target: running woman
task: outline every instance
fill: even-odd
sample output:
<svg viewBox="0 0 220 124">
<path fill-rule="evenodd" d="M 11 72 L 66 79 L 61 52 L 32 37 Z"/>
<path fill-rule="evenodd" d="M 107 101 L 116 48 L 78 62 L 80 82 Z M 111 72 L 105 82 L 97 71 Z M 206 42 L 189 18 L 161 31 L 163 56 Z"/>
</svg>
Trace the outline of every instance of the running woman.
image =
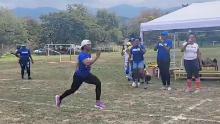
<svg viewBox="0 0 220 124">
<path fill-rule="evenodd" d="M 96 87 L 95 91 L 96 93 L 96 102 L 95 107 L 102 110 L 103 109 L 105 108 L 105 104 L 104 103 L 100 101 L 101 91 L 101 81 L 94 75 L 90 72 L 91 67 L 97 60 L 100 56 L 101 52 L 99 50 L 96 54 L 96 58 L 92 58 L 90 53 L 89 53 L 91 49 L 91 41 L 89 40 L 83 40 L 81 43 L 81 51 L 78 57 L 78 62 L 76 70 L 73 76 L 73 81 L 70 89 L 66 90 L 62 95 L 56 95 L 55 98 L 57 108 L 59 109 L 61 105 L 62 100 L 69 95 L 75 93 L 79 88 L 83 82 L 85 82 L 89 84 L 94 84 Z"/>
<path fill-rule="evenodd" d="M 187 73 L 187 85 L 186 92 L 191 92 L 193 91 L 192 86 L 192 78 L 194 75 L 195 79 L 195 83 L 196 87 L 195 93 L 196 93 L 200 92 L 201 86 L 200 86 L 201 84 L 199 72 L 201 63 L 201 55 L 198 44 L 196 42 L 196 38 L 195 34 L 190 34 L 187 42 L 184 42 L 182 47 L 181 51 L 184 52 L 184 66 Z"/>
<path fill-rule="evenodd" d="M 26 48 L 26 45 L 21 45 L 21 48 L 17 50 L 15 56 L 19 58 L 19 62 L 21 69 L 21 78 L 24 79 L 24 71 L 27 70 L 28 76 L 29 81 L 31 78 L 32 80 L 31 76 L 30 71 L 30 65 L 31 67 L 30 62 L 31 59 L 32 65 L 34 63 L 32 58 L 30 50 Z"/>
</svg>

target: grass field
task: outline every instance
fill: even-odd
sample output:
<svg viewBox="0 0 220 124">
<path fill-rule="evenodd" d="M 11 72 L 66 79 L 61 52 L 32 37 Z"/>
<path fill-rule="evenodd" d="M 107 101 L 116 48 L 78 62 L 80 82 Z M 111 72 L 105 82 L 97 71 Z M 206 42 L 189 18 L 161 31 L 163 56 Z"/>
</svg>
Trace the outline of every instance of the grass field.
<svg viewBox="0 0 220 124">
<path fill-rule="evenodd" d="M 57 110 L 54 103 L 54 95 L 63 93 L 63 91 L 69 88 L 72 82 L 72 77 L 75 65 L 72 63 L 47 63 L 47 61 L 58 61 L 59 57 L 52 57 L 48 59 L 45 57 L 34 56 L 35 62 L 32 68 L 32 76 L 33 80 L 20 80 L 20 69 L 16 59 L 17 58 L 11 57 L 0 58 L 0 124 L 75 124 L 159 124 L 163 123 L 186 124 L 215 124 L 220 123 L 220 81 L 202 81 L 202 92 L 198 94 L 191 94 L 183 92 L 185 85 L 184 80 L 172 81 L 173 91 L 164 91 L 160 90 L 161 84 L 160 80 L 154 78 L 149 85 L 149 89 L 145 90 L 142 86 L 139 88 L 133 88 L 128 85 L 123 73 L 123 60 L 119 53 L 103 53 L 100 58 L 94 66 L 92 72 L 99 77 L 102 82 L 102 97 L 107 106 L 106 110 L 101 111 L 94 108 L 95 98 L 95 88 L 93 85 L 83 84 L 77 93 L 64 99 L 61 111 Z M 219 48 L 202 49 L 204 57 L 215 57 L 219 59 Z M 147 61 L 154 61 L 156 53 L 150 50 L 147 54 Z M 178 59 L 176 60 L 180 60 L 181 53 L 177 53 Z"/>
</svg>

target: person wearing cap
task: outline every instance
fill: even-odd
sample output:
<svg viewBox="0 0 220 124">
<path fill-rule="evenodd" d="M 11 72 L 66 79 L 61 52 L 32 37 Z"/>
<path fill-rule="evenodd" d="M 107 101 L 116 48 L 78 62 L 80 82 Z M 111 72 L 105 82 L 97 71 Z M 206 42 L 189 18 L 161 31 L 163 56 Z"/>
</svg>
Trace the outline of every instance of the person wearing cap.
<svg viewBox="0 0 220 124">
<path fill-rule="evenodd" d="M 170 64 L 170 49 L 171 49 L 173 44 L 172 41 L 173 40 L 168 39 L 169 35 L 170 34 L 166 31 L 162 32 L 158 42 L 155 46 L 154 50 L 157 51 L 157 62 L 160 72 L 161 78 L 163 85 L 162 89 L 164 90 L 168 89 L 166 90 L 171 90 L 170 83 L 170 70 L 169 72 Z"/>
<path fill-rule="evenodd" d="M 78 57 L 78 61 L 77 66 L 75 72 L 73 76 L 73 81 L 70 89 L 66 90 L 62 95 L 56 95 L 55 98 L 56 105 L 59 110 L 61 103 L 63 99 L 71 94 L 75 93 L 79 88 L 82 84 L 84 82 L 88 83 L 89 84 L 94 84 L 96 87 L 95 91 L 96 93 L 96 102 L 95 107 L 99 109 L 103 109 L 105 108 L 105 104 L 104 103 L 100 101 L 101 91 L 101 81 L 94 75 L 90 72 L 91 68 L 91 67 L 97 60 L 100 56 L 101 52 L 99 51 L 96 52 L 96 57 L 94 58 L 93 59 L 90 53 L 89 53 L 91 49 L 91 41 L 89 40 L 83 40 L 81 43 L 81 51 Z"/>
<path fill-rule="evenodd" d="M 135 39 L 131 40 L 132 42 L 132 48 L 131 48 L 129 57 L 129 61 L 131 61 L 132 65 L 132 75 L 134 82 L 132 84 L 133 87 L 138 87 L 140 84 L 139 80 L 143 77 L 144 71 L 144 67 L 145 63 L 144 62 L 144 55 L 146 51 L 146 50 L 143 45 L 142 46 L 139 39 Z"/>
<path fill-rule="evenodd" d="M 187 85 L 186 92 L 191 92 L 193 91 L 192 86 L 192 79 L 193 75 L 195 78 L 195 82 L 196 90 L 193 92 L 197 93 L 200 92 L 201 86 L 200 86 L 201 84 L 199 72 L 201 70 L 201 66 L 199 65 L 202 65 L 201 58 L 201 53 L 199 49 L 199 45 L 196 42 L 196 35 L 192 33 L 189 36 L 187 41 L 183 43 L 183 45 L 181 49 L 182 52 L 184 52 L 184 65 L 187 75 L 187 79 L 186 83 Z"/>
<path fill-rule="evenodd" d="M 31 79 L 30 70 L 30 59 L 33 65 L 33 63 L 34 63 L 32 58 L 30 50 L 26 48 L 26 45 L 21 45 L 21 48 L 16 50 L 15 56 L 19 58 L 19 62 L 21 69 L 21 76 L 23 80 L 24 78 L 24 72 L 26 68 L 28 74 L 28 78 L 29 80 Z"/>
<path fill-rule="evenodd" d="M 129 62 L 129 58 L 130 50 L 132 47 L 130 40 L 126 43 L 126 46 L 124 52 L 124 69 L 126 76 L 126 77 L 128 80 L 128 81 L 132 80 L 131 71 L 131 66 Z"/>
</svg>

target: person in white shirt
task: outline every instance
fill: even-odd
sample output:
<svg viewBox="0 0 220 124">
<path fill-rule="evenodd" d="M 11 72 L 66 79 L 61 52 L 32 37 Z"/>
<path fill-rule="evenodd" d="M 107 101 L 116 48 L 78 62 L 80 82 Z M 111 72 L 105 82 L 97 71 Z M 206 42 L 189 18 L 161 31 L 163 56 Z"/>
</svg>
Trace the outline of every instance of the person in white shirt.
<svg viewBox="0 0 220 124">
<path fill-rule="evenodd" d="M 126 76 L 126 77 L 128 80 L 128 81 L 132 80 L 131 71 L 131 64 L 129 62 L 129 58 L 130 50 L 132 46 L 131 42 L 130 41 L 126 43 L 126 47 L 124 51 L 124 69 Z"/>
<path fill-rule="evenodd" d="M 201 61 L 201 52 L 200 52 L 198 44 L 196 42 L 196 38 L 195 34 L 190 34 L 187 42 L 184 42 L 182 47 L 181 50 L 183 53 L 184 51 L 184 66 L 187 73 L 187 85 L 186 92 L 191 92 L 193 91 L 192 86 L 192 79 L 193 75 L 195 78 L 195 82 L 196 88 L 195 93 L 198 93 L 200 91 L 201 87 L 201 83 L 199 74 L 199 70 L 201 69 L 200 65 Z"/>
</svg>

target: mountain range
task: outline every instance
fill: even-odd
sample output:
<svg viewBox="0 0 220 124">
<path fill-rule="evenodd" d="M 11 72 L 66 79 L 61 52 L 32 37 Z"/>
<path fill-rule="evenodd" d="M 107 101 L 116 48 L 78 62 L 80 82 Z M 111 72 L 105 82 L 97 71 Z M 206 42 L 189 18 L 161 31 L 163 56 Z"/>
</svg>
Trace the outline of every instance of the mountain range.
<svg viewBox="0 0 220 124">
<path fill-rule="evenodd" d="M 40 7 L 38 8 L 16 8 L 12 10 L 17 17 L 26 17 L 34 19 L 39 19 L 40 16 L 43 15 L 55 12 L 57 12 L 62 11 L 55 8 L 47 7 Z"/>
<path fill-rule="evenodd" d="M 39 19 L 40 16 L 43 15 L 55 12 L 63 11 L 58 9 L 50 7 L 40 7 L 38 8 L 16 8 L 12 10 L 14 12 L 16 16 L 21 17 L 28 17 L 34 19 Z M 152 8 L 142 7 L 137 7 L 124 4 L 122 5 L 120 5 L 112 7 L 107 9 L 108 10 L 111 12 L 113 12 L 117 15 L 124 18 L 133 18 L 138 16 L 142 11 L 151 9 Z M 163 12 L 168 12 L 173 11 L 178 9 L 178 7 L 174 8 L 160 10 Z M 89 8 L 89 11 L 93 14 L 95 14 L 98 9 L 96 8 Z"/>
</svg>

